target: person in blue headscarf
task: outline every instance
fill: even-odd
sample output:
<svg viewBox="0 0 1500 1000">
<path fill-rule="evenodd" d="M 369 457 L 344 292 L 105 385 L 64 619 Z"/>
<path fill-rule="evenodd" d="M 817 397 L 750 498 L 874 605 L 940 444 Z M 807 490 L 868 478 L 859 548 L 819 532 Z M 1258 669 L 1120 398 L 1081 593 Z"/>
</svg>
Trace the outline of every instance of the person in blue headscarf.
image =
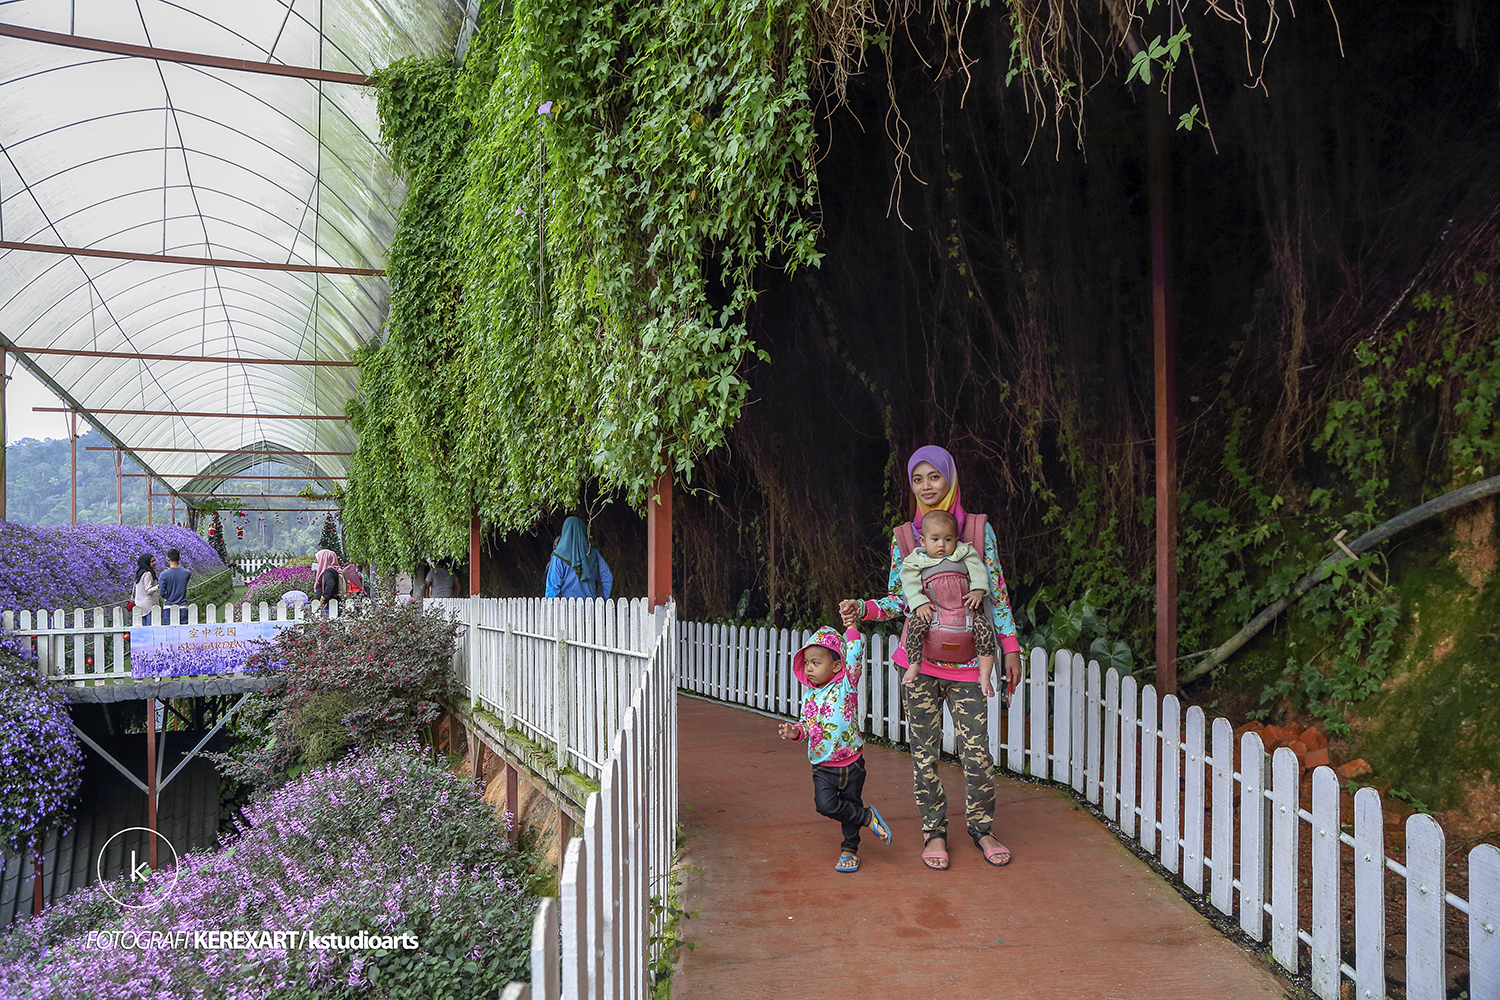
<svg viewBox="0 0 1500 1000">
<path fill-rule="evenodd" d="M 550 561 L 546 581 L 545 597 L 560 597 L 609 598 L 612 587 L 612 573 L 598 550 L 590 545 L 586 527 L 582 519 L 576 516 L 570 516 L 566 519 Z"/>
</svg>

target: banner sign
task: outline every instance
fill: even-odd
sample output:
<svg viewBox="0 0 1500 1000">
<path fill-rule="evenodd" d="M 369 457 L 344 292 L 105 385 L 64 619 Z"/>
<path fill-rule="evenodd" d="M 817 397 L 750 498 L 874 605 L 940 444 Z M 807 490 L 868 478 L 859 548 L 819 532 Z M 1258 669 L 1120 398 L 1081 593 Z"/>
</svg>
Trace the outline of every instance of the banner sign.
<svg viewBox="0 0 1500 1000">
<path fill-rule="evenodd" d="M 262 647 L 260 640 L 272 640 L 282 629 L 297 624 L 297 621 L 268 621 L 219 624 L 142 626 L 130 629 L 130 657 L 132 678 L 141 679 L 236 673 L 242 671 L 248 658 Z"/>
</svg>

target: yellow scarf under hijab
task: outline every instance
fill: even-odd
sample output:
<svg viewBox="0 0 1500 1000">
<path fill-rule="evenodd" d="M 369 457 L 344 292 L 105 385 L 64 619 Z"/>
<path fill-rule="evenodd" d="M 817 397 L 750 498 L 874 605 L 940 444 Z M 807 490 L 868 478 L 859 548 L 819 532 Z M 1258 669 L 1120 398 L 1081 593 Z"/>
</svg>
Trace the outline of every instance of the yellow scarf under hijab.
<svg viewBox="0 0 1500 1000">
<path fill-rule="evenodd" d="M 922 516 L 930 510 L 944 510 L 953 514 L 957 522 L 959 536 L 962 537 L 966 516 L 961 504 L 961 497 L 955 463 L 950 453 L 942 447 L 929 445 L 918 449 L 911 456 L 908 463 L 908 483 L 918 464 L 926 462 L 943 475 L 950 488 L 943 498 L 933 506 L 924 505 L 913 491 L 916 511 L 912 524 L 914 536 L 919 536 Z"/>
</svg>

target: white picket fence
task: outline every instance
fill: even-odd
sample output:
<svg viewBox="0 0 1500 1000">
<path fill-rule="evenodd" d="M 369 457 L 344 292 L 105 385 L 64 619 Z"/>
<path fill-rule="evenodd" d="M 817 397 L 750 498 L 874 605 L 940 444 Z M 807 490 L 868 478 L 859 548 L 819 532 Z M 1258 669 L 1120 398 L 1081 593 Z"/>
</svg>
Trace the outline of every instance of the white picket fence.
<svg viewBox="0 0 1500 1000">
<path fill-rule="evenodd" d="M 668 899 L 678 813 L 677 766 L 677 628 L 672 605 L 652 613 L 643 601 L 474 598 L 424 602 L 459 614 L 469 626 L 466 646 L 454 661 L 459 681 L 473 703 L 560 748 L 559 759 L 595 769 L 601 788 L 586 799 L 582 830 L 566 845 L 560 873 L 560 899 L 543 899 L 534 923 L 531 948 L 532 982 L 509 984 L 505 999 L 647 1000 L 652 989 L 651 961 L 660 948 L 662 909 L 651 903 Z"/>
<path fill-rule="evenodd" d="M 28 645 L 34 654 L 37 669 L 50 681 L 75 686 L 132 681 L 126 639 L 131 628 L 144 625 L 142 609 L 126 610 L 116 607 L 71 610 L 5 611 L 0 616 L 2 630 Z M 151 617 L 154 624 L 224 625 L 254 621 L 301 621 L 311 612 L 304 604 L 293 608 L 281 602 L 273 607 L 262 601 L 257 607 L 248 603 L 200 606 L 193 604 L 155 609 Z M 333 600 L 328 607 L 330 617 L 340 616 L 339 602 Z"/>
<path fill-rule="evenodd" d="M 989 716 L 990 753 L 997 766 L 1069 786 L 1221 913 L 1235 916 L 1249 938 L 1269 944 L 1273 959 L 1289 972 L 1307 974 L 1319 998 L 1386 997 L 1387 870 L 1406 883 L 1404 995 L 1410 1000 L 1439 1000 L 1447 996 L 1447 919 L 1450 906 L 1467 917 L 1469 998 L 1500 999 L 1500 848 L 1483 844 L 1469 851 L 1468 899 L 1447 891 L 1445 832 L 1429 815 L 1417 814 L 1406 819 L 1404 864 L 1386 856 L 1380 793 L 1366 786 L 1355 793 L 1353 824 L 1341 823 L 1339 776 L 1327 766 L 1314 769 L 1310 810 L 1302 807 L 1300 765 L 1286 747 L 1268 756 L 1258 735 L 1247 731 L 1239 742 L 1237 763 L 1231 724 L 1168 696 L 1159 700 L 1154 687 L 1060 650 L 1051 663 L 1043 650 L 1033 650 L 1021 686 L 1003 711 L 997 694 Z M 791 673 L 792 658 L 811 633 L 683 622 L 680 630 L 683 690 L 780 716 L 796 717 L 803 695 Z M 873 636 L 859 705 L 866 732 L 904 744 L 906 722 L 895 663 L 896 637 Z M 1354 919 L 1343 921 L 1340 895 L 1341 861 L 1353 860 Z M 1303 884 L 1298 841 L 1305 836 L 1311 845 L 1309 920 L 1301 919 Z M 954 750 L 952 723 L 945 711 L 943 749 Z"/>
<path fill-rule="evenodd" d="M 455 658 L 455 670 L 472 703 L 499 717 L 507 728 L 518 728 L 532 740 L 553 748 L 560 764 L 599 780 L 617 732 L 657 641 L 658 622 L 644 599 L 626 600 L 518 598 L 507 599 L 456 598 L 424 600 L 424 607 L 438 607 L 467 624 L 469 640 Z"/>
<path fill-rule="evenodd" d="M 288 556 L 275 554 L 255 555 L 232 556 L 229 562 L 239 578 L 240 584 L 247 584 L 265 570 L 281 566 L 287 563 Z"/>
</svg>

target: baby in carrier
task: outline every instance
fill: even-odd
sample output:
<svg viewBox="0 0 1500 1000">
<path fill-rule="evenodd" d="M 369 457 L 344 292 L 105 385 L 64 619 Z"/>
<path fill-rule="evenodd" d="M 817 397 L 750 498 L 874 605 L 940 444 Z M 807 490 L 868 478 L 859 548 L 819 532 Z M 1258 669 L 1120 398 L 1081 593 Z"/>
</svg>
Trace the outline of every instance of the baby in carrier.
<svg viewBox="0 0 1500 1000">
<path fill-rule="evenodd" d="M 906 632 L 906 650 L 909 664 L 901 683 L 910 685 L 919 673 L 923 659 L 936 662 L 967 663 L 977 657 L 981 686 L 987 686 L 995 664 L 997 637 L 986 599 L 990 590 L 988 574 L 981 555 L 969 543 L 958 541 L 957 519 L 947 511 L 933 509 L 922 516 L 920 545 L 904 558 L 899 574 L 909 616 Z"/>
</svg>

